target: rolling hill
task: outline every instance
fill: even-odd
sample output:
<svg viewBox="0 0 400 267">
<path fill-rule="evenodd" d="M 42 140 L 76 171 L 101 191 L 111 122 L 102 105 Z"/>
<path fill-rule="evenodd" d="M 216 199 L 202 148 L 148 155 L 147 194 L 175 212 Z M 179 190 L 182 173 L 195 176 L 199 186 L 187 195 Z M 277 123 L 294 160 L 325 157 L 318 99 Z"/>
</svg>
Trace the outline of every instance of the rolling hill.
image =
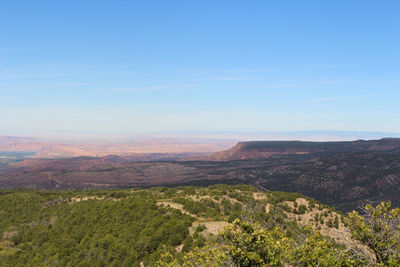
<svg viewBox="0 0 400 267">
<path fill-rule="evenodd" d="M 238 186 L 217 185 L 206 188 L 202 187 L 192 187 L 110 190 L 39 191 L 25 190 L 0 190 L 0 214 L 8 214 L 0 217 L 0 266 L 169 266 L 156 263 L 166 254 L 180 259 L 187 253 L 212 246 L 218 248 L 223 241 L 219 233 L 233 234 L 239 221 L 261 226 L 260 230 L 277 240 L 271 245 L 281 242 L 286 245 L 280 251 L 279 261 L 301 266 L 297 258 L 291 258 L 290 254 L 318 250 L 318 246 L 307 250 L 302 248 L 309 238 L 316 238 L 317 244 L 326 246 L 326 252 L 335 253 L 335 257 L 320 256 L 321 260 L 352 260 L 356 262 L 374 262 L 373 253 L 365 246 L 352 238 L 347 223 L 347 218 L 344 214 L 314 200 L 300 195 L 280 192 L 262 192 L 251 186 Z M 344 253 L 350 249 L 355 251 L 351 254 Z"/>
</svg>

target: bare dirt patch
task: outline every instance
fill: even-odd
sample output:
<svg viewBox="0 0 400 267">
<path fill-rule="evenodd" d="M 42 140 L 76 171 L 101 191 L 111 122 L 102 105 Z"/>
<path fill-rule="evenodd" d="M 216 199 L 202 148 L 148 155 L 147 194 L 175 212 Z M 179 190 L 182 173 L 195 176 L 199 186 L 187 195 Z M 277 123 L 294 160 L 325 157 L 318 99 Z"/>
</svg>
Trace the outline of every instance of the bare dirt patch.
<svg viewBox="0 0 400 267">
<path fill-rule="evenodd" d="M 57 216 L 51 216 L 50 221 L 49 219 L 49 224 L 52 225 L 54 225 L 57 219 Z"/>
<path fill-rule="evenodd" d="M 303 198 L 297 198 L 296 201 L 297 204 L 300 205 L 305 205 L 308 209 L 309 201 Z"/>
<path fill-rule="evenodd" d="M 205 222 L 193 223 L 192 227 L 193 229 L 199 226 L 200 225 L 205 225 L 206 227 L 206 229 L 202 231 L 202 234 L 206 236 L 211 234 L 214 235 L 218 235 L 218 233 L 224 230 L 226 226 L 231 225 L 230 223 L 223 221 L 215 221 L 211 222 Z"/>
<path fill-rule="evenodd" d="M 96 200 L 100 200 L 104 199 L 104 197 L 90 196 L 86 196 L 82 197 L 74 197 L 70 199 L 70 202 L 74 203 L 75 202 L 79 202 L 86 201 L 94 199 Z"/>
<path fill-rule="evenodd" d="M 178 246 L 175 248 L 176 251 L 180 253 L 181 252 L 184 245 L 185 244 L 182 244 Z"/>
<path fill-rule="evenodd" d="M 3 239 L 7 239 L 12 238 L 12 237 L 17 235 L 18 233 L 19 232 L 15 230 L 13 231 L 7 231 L 3 232 L 3 236 L 2 234 Z"/>
<path fill-rule="evenodd" d="M 253 198 L 256 200 L 262 200 L 267 199 L 267 195 L 265 193 L 259 192 L 254 192 L 253 194 Z"/>
</svg>

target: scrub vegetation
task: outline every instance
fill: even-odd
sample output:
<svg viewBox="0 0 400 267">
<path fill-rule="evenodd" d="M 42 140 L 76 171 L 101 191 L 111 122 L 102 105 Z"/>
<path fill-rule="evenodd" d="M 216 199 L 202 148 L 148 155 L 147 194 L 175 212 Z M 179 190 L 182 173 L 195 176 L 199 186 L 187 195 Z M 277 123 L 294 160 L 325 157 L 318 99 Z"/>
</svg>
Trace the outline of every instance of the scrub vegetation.
<svg viewBox="0 0 400 267">
<path fill-rule="evenodd" d="M 299 194 L 280 192 L 260 192 L 254 187 L 246 185 L 215 185 L 207 187 L 184 186 L 173 188 L 156 187 L 148 189 L 48 191 L 26 190 L 0 190 L 0 266 L 282 266 L 286 265 L 301 266 L 358 266 L 363 265 L 396 266 L 400 263 L 399 232 L 399 209 L 392 209 L 389 203 L 383 203 L 377 207 L 368 206 L 362 215 L 356 212 L 347 215 L 312 199 Z"/>
</svg>

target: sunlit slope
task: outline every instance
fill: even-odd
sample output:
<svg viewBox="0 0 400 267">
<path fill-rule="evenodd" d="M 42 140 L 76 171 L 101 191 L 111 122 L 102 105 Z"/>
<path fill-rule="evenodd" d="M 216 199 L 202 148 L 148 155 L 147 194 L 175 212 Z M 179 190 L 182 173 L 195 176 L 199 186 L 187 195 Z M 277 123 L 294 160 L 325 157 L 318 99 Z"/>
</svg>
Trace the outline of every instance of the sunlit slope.
<svg viewBox="0 0 400 267">
<path fill-rule="evenodd" d="M 140 262 L 148 266 L 154 266 L 160 255 L 167 252 L 177 254 L 184 253 L 211 243 L 218 242 L 218 233 L 222 231 L 236 220 L 257 222 L 269 229 L 279 227 L 295 242 L 300 241 L 307 226 L 347 247 L 355 247 L 368 256 L 370 251 L 356 241 L 352 240 L 346 224 L 346 216 L 330 207 L 319 203 L 314 200 L 300 195 L 280 192 L 261 192 L 250 186 L 238 186 L 217 185 L 204 188 L 194 187 L 131 189 L 104 191 L 95 190 L 75 191 L 38 191 L 22 190 L 0 191 L 0 266 L 52 265 L 59 266 L 111 265 L 116 266 L 139 266 Z"/>
</svg>

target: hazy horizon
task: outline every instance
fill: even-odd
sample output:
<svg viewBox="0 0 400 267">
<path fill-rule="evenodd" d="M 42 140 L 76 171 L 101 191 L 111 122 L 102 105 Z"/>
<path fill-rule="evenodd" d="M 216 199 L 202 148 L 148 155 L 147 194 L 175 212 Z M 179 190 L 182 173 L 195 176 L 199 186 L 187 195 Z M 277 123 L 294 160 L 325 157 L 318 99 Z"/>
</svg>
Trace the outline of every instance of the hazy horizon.
<svg viewBox="0 0 400 267">
<path fill-rule="evenodd" d="M 196 142 L 196 140 L 210 142 L 232 142 L 255 141 L 291 141 L 295 140 L 302 141 L 343 141 L 366 140 L 373 140 L 385 138 L 400 138 L 400 133 L 380 132 L 363 132 L 341 131 L 319 131 L 315 130 L 303 131 L 273 132 L 255 132 L 223 131 L 219 132 L 195 131 L 146 132 L 136 133 L 112 133 L 90 132 L 81 131 L 69 132 L 42 132 L 38 133 L 30 132 L 15 132 L 17 133 L 4 132 L 0 130 L 0 136 L 6 136 L 20 138 L 32 138 L 43 141 L 62 142 L 84 142 L 123 143 L 131 143 L 149 140 L 175 140 L 178 142 Z"/>
</svg>

